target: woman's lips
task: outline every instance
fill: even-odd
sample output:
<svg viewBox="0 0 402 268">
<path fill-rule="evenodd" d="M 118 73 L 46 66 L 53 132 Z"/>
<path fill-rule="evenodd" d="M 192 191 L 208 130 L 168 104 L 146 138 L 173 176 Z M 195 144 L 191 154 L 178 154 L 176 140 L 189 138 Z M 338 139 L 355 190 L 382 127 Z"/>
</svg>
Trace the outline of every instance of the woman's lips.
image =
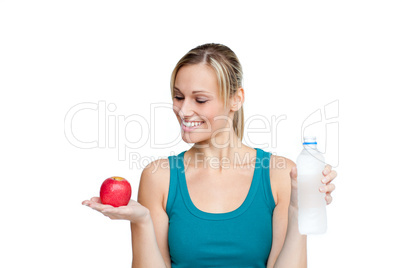
<svg viewBox="0 0 402 268">
<path fill-rule="evenodd" d="M 184 131 L 187 132 L 191 131 L 195 129 L 204 124 L 204 122 L 201 123 L 201 124 L 190 127 L 185 126 L 183 123 L 183 122 L 182 120 L 181 126 Z"/>
</svg>

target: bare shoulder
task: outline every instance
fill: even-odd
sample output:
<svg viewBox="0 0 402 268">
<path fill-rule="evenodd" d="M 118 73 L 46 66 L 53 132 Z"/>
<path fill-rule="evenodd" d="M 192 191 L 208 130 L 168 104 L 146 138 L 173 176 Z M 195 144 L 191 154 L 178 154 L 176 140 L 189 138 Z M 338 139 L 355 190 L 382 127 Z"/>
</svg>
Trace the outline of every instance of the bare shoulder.
<svg viewBox="0 0 402 268">
<path fill-rule="evenodd" d="M 169 162 L 168 158 L 160 158 L 162 159 L 158 159 L 151 162 L 144 168 L 143 173 L 147 173 L 147 175 L 154 177 L 166 175 L 166 174 L 170 173 Z"/>
<path fill-rule="evenodd" d="M 285 157 L 271 154 L 271 161 L 270 166 L 271 172 L 274 172 L 276 176 L 280 175 L 283 173 L 287 173 L 288 175 L 290 171 L 293 166 L 296 166 L 296 164 L 291 160 Z"/>
<path fill-rule="evenodd" d="M 280 199 L 285 198 L 290 194 L 291 181 L 290 174 L 292 167 L 297 165 L 293 161 L 285 157 L 271 154 L 270 163 L 270 178 L 272 191 L 276 205 Z"/>
<path fill-rule="evenodd" d="M 165 210 L 166 204 L 164 200 L 166 199 L 169 187 L 170 173 L 169 161 L 168 158 L 161 158 L 163 159 L 158 159 L 151 162 L 143 169 L 141 176 L 139 189 L 138 194 L 138 202 L 141 203 L 140 199 L 145 198 L 146 195 L 150 195 L 156 197 Z"/>
</svg>

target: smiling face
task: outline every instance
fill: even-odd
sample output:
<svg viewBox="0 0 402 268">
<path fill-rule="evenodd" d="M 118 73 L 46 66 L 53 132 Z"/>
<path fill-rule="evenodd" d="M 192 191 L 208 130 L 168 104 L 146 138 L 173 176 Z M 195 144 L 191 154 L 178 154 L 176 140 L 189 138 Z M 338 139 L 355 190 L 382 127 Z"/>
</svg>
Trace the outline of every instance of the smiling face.
<svg viewBox="0 0 402 268">
<path fill-rule="evenodd" d="M 174 87 L 174 98 L 173 100 L 174 112 L 180 124 L 182 137 L 185 142 L 190 143 L 195 143 L 199 145 L 204 144 L 209 144 L 211 139 L 215 141 L 217 145 L 225 144 L 228 140 L 229 132 L 234 133 L 231 123 L 235 112 L 231 110 L 231 104 L 225 110 L 223 101 L 219 96 L 219 83 L 216 74 L 212 68 L 204 64 L 194 64 L 192 65 L 186 65 L 180 68 L 176 76 Z M 191 123 L 188 128 L 185 122 L 195 122 L 194 127 Z M 197 126 L 199 122 L 203 122 L 201 125 Z"/>
</svg>

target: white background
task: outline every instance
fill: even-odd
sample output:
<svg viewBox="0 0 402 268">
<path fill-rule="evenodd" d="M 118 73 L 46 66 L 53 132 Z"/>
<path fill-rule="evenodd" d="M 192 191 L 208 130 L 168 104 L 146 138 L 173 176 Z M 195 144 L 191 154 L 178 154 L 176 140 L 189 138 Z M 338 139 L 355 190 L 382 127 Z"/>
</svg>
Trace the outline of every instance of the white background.
<svg viewBox="0 0 402 268">
<path fill-rule="evenodd" d="M 131 263 L 131 246 L 129 222 L 113 221 L 82 205 L 82 201 L 98 194 L 102 181 L 111 176 L 122 176 L 128 179 L 133 187 L 133 199 L 137 197 L 138 184 L 142 168 L 150 161 L 188 150 L 190 146 L 179 139 L 179 126 L 171 110 L 160 110 L 151 119 L 151 104 L 171 103 L 169 87 L 170 75 L 177 61 L 191 48 L 207 42 L 223 43 L 236 52 L 243 66 L 246 100 L 244 106 L 246 119 L 255 116 L 267 118 L 286 116 L 277 124 L 276 133 L 253 133 L 243 140 L 247 145 L 261 148 L 295 160 L 301 149 L 301 131 L 303 122 L 311 114 L 329 104 L 335 115 L 330 125 L 323 121 L 316 130 L 321 149 L 327 143 L 326 158 L 338 171 L 333 203 L 328 208 L 328 232 L 324 235 L 309 238 L 308 249 L 309 267 L 396 267 L 401 265 L 399 247 L 401 236 L 400 198 L 401 174 L 399 162 L 401 149 L 400 100 L 402 65 L 402 9 L 399 1 L 263 1 L 81 1 L 0 1 L 0 48 L 1 184 L 0 189 L 1 219 L 0 223 L 1 267 L 129 267 Z M 65 135 L 65 118 L 74 106 L 83 103 L 111 105 L 112 111 L 105 111 L 110 121 L 98 119 L 100 109 L 77 112 L 69 127 L 77 140 L 91 142 L 107 136 L 107 141 L 91 149 L 78 148 Z M 148 124 L 148 129 L 134 122 L 114 128 L 112 122 L 135 115 Z M 136 148 L 116 148 L 112 142 L 135 145 L 138 140 L 144 142 Z M 129 152 L 140 155 L 142 161 L 129 164 Z M 159 143 L 170 143 L 157 149 L 151 142 L 151 137 Z M 256 122 L 254 127 L 264 127 L 263 123 Z M 106 126 L 98 131 L 98 122 Z"/>
</svg>

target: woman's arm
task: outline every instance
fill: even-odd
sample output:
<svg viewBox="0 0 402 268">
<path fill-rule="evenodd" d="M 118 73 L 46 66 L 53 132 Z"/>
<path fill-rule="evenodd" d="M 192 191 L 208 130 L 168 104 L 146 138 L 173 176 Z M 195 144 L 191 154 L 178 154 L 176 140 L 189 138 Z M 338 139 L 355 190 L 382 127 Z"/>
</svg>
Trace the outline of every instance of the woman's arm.
<svg viewBox="0 0 402 268">
<path fill-rule="evenodd" d="M 270 172 L 271 184 L 276 204 L 273 216 L 273 238 L 271 252 L 268 259 L 267 268 L 302 268 L 307 267 L 307 236 L 299 234 L 298 225 L 297 181 L 297 173 L 296 164 L 292 161 L 286 158 L 278 156 L 271 156 Z M 327 204 L 332 202 L 331 192 L 336 188 L 331 182 L 338 175 L 328 164 L 323 171 L 323 181 L 326 185 L 321 192 L 325 192 Z M 276 162 L 277 166 L 274 165 Z"/>
<path fill-rule="evenodd" d="M 132 265 L 133 268 L 170 268 L 171 264 L 167 238 L 168 234 L 168 217 L 162 205 L 163 195 L 161 186 L 161 182 L 169 178 L 169 170 L 160 170 L 156 172 L 152 172 L 151 163 L 142 171 L 138 193 L 138 202 L 131 200 L 127 206 L 114 207 L 102 204 L 99 197 L 94 197 L 89 200 L 85 200 L 82 204 L 90 207 L 100 212 L 111 219 L 118 219 L 129 220 L 131 225 L 132 249 L 133 258 Z"/>
<path fill-rule="evenodd" d="M 290 208 L 291 192 L 291 180 L 290 173 L 293 166 L 296 166 L 294 162 L 286 158 L 278 156 L 271 155 L 270 172 L 271 187 L 273 192 L 276 205 L 273 214 L 272 224 L 273 228 L 273 237 L 271 251 L 268 259 L 267 268 L 282 267 L 290 268 L 295 267 L 306 267 L 306 237 L 299 234 L 298 229 L 298 223 L 297 218 L 298 214 L 295 210 Z"/>
<path fill-rule="evenodd" d="M 274 268 L 280 268 L 284 267 L 289 268 L 293 267 L 296 268 L 303 268 L 307 267 L 307 236 L 299 234 L 298 225 L 298 221 L 297 219 L 298 215 L 298 211 L 290 207 L 289 208 L 289 213 L 288 215 L 289 221 L 285 241 L 282 249 L 274 265 Z"/>
<path fill-rule="evenodd" d="M 94 197 L 90 200 L 86 200 L 82 203 L 100 212 L 111 219 L 121 219 L 130 221 L 132 237 L 132 251 L 133 255 L 132 268 L 139 268 L 152 267 L 159 268 L 170 268 L 170 266 L 166 265 L 157 244 L 155 233 L 150 211 L 145 207 L 133 200 L 130 200 L 128 206 L 114 207 L 107 205 L 103 205 L 101 202 L 99 197 Z"/>
<path fill-rule="evenodd" d="M 138 200 L 144 207 L 148 208 L 149 214 L 145 221 L 140 224 L 131 224 L 133 261 L 131 266 L 134 268 L 161 267 L 171 268 L 171 263 L 168 245 L 168 235 L 169 219 L 167 214 L 163 207 L 163 182 L 169 180 L 170 176 L 170 170 L 161 168 L 163 166 L 160 161 L 168 162 L 168 159 L 159 159 L 157 164 L 151 163 L 143 170 L 140 181 L 138 193 Z M 156 170 L 152 170 L 154 166 L 160 167 Z"/>
<path fill-rule="evenodd" d="M 132 243 L 132 249 L 133 255 L 132 268 L 154 267 L 157 268 L 165 268 L 167 267 L 162 256 L 158 247 L 152 220 L 150 214 L 147 218 L 147 220 L 142 223 L 131 223 Z"/>
<path fill-rule="evenodd" d="M 299 234 L 298 225 L 298 217 L 297 194 L 297 172 L 296 165 L 290 160 L 288 160 L 288 166 L 291 170 L 290 175 L 290 184 L 291 194 L 290 203 L 288 209 L 288 219 L 287 230 L 285 240 L 283 246 L 277 259 L 273 267 L 276 268 L 280 268 L 284 267 L 289 268 L 307 268 L 307 236 Z"/>
</svg>

